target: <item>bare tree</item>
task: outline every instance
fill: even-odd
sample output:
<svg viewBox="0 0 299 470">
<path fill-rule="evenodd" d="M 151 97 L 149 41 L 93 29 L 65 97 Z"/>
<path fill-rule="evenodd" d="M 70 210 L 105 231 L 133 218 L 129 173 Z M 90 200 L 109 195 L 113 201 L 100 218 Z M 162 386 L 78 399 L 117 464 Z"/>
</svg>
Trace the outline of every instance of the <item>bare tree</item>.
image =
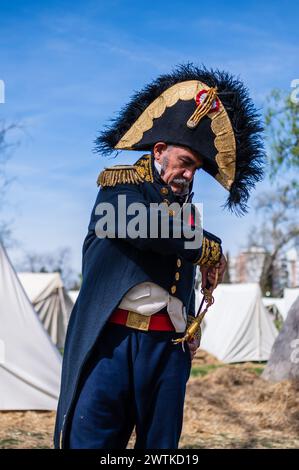
<svg viewBox="0 0 299 470">
<path fill-rule="evenodd" d="M 20 125 L 15 123 L 11 124 L 7 124 L 2 120 L 0 120 L 0 214 L 3 209 L 4 205 L 6 201 L 6 197 L 9 186 L 12 182 L 12 178 L 7 177 L 6 169 L 6 165 L 11 155 L 13 149 L 17 146 L 19 142 L 14 139 L 11 143 L 9 140 L 9 135 L 14 133 L 14 131 L 20 129 Z M 3 218 L 0 218 L 0 243 L 8 245 L 12 243 L 11 227 L 12 221 L 9 221 Z"/>
<path fill-rule="evenodd" d="M 267 107 L 265 115 L 265 119 L 267 135 L 270 148 L 269 158 L 270 166 L 270 176 L 273 181 L 284 171 L 291 169 L 298 170 L 299 166 L 299 104 L 292 99 L 292 94 L 286 94 L 277 89 L 272 91 L 268 98 Z M 298 185 L 298 181 L 294 182 Z"/>
<path fill-rule="evenodd" d="M 224 274 L 223 280 L 222 282 L 226 284 L 230 284 L 231 283 L 230 272 L 230 256 L 228 251 L 226 254 L 227 266 L 227 268 Z"/>
<path fill-rule="evenodd" d="M 74 272 L 70 266 L 71 264 L 71 253 L 69 248 L 64 247 L 59 249 L 54 253 L 45 253 L 29 252 L 25 254 L 23 260 L 18 266 L 18 271 L 25 271 L 47 273 L 54 272 L 58 272 L 60 273 L 65 286 L 68 289 L 78 288 L 80 281 L 78 277 Z"/>
<path fill-rule="evenodd" d="M 265 252 L 265 257 L 260 279 L 260 283 L 263 293 L 270 292 L 272 296 L 279 293 L 274 291 L 275 277 L 282 275 L 278 270 L 278 259 L 283 251 L 299 234 L 299 226 L 298 211 L 299 207 L 298 188 L 292 184 L 279 187 L 274 191 L 268 191 L 260 195 L 257 200 L 256 209 L 257 213 L 261 216 L 261 224 L 252 228 L 249 238 L 249 246 L 259 246 L 263 248 Z"/>
<path fill-rule="evenodd" d="M 289 171 L 289 184 L 277 191 L 273 200 L 262 201 L 261 208 L 265 208 L 265 215 L 269 216 L 271 223 L 271 229 L 265 231 L 265 238 L 272 246 L 264 270 L 263 279 L 265 280 L 271 271 L 275 259 L 280 251 L 292 240 L 298 237 L 299 230 L 298 223 L 299 187 L 297 174 L 299 165 L 299 104 L 293 102 L 290 97 L 286 97 L 276 90 L 272 95 L 270 104 L 266 114 L 266 122 L 270 139 L 271 155 L 270 160 L 272 164 L 271 169 L 272 182 L 281 181 L 284 171 Z M 271 381 L 278 381 L 288 379 L 299 380 L 299 297 L 290 309 L 286 320 L 273 346 L 267 366 L 263 374 L 264 378 Z M 269 220 L 265 219 L 266 226 Z"/>
</svg>

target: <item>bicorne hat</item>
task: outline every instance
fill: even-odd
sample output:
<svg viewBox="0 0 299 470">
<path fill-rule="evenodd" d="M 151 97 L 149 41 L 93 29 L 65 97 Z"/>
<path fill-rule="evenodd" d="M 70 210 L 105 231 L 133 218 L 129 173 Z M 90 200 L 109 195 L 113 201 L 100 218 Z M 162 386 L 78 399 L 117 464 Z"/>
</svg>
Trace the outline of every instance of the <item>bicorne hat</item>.
<svg viewBox="0 0 299 470">
<path fill-rule="evenodd" d="M 247 202 L 251 190 L 257 181 L 262 180 L 265 155 L 262 137 L 263 130 L 260 117 L 249 96 L 247 90 L 241 81 L 226 72 L 195 67 L 193 64 L 179 65 L 172 73 L 161 76 L 133 96 L 130 101 L 121 111 L 118 117 L 113 119 L 96 140 L 96 150 L 103 155 L 108 155 L 117 150 L 151 150 L 157 142 L 162 141 L 169 144 L 186 146 L 196 152 L 203 161 L 203 169 L 218 181 L 229 193 L 226 205 L 238 213 L 246 212 Z"/>
</svg>

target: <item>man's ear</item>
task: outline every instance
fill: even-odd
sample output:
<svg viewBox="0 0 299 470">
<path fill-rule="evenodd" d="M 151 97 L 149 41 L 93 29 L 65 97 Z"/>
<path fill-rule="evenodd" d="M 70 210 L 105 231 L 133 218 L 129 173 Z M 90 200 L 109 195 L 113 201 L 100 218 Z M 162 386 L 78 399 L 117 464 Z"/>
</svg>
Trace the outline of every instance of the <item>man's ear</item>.
<svg viewBox="0 0 299 470">
<path fill-rule="evenodd" d="M 167 148 L 167 144 L 164 142 L 158 142 L 154 145 L 153 150 L 153 155 L 156 160 L 160 163 L 161 162 L 163 153 L 165 152 Z"/>
</svg>

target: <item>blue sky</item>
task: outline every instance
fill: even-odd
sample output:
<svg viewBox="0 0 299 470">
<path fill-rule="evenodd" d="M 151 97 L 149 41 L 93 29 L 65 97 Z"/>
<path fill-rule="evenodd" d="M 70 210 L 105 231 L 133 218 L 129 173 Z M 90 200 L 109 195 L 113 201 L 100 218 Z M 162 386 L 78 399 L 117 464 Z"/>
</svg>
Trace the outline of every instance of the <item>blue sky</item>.
<svg viewBox="0 0 299 470">
<path fill-rule="evenodd" d="M 71 246 L 74 269 L 81 271 L 81 248 L 93 204 L 97 193 L 96 178 L 103 167 L 119 163 L 131 163 L 137 159 L 138 153 L 126 152 L 113 161 L 102 158 L 92 153 L 93 143 L 99 129 L 126 103 L 133 91 L 142 87 L 161 73 L 168 72 L 176 64 L 189 61 L 229 70 L 244 80 L 259 108 L 263 109 L 266 97 L 274 87 L 289 91 L 291 80 L 299 77 L 299 55 L 298 32 L 299 4 L 294 1 L 215 1 L 204 4 L 197 1 L 101 1 L 89 0 L 67 1 L 0 1 L 0 77 L 6 84 L 6 102 L 0 105 L 0 119 L 22 123 L 24 130 L 18 137 L 22 140 L 8 164 L 8 175 L 17 178 L 10 189 L 4 215 L 14 219 L 13 234 L 20 244 L 9 252 L 16 261 L 23 251 L 51 251 L 64 246 Z M 205 227 L 223 238 L 224 246 L 234 253 L 246 245 L 246 234 L 254 219 L 253 209 L 242 220 L 220 209 L 226 197 L 225 191 L 207 175 L 197 174 L 196 179 L 196 199 L 204 202 Z M 257 192 L 263 189 L 263 184 L 259 184 Z"/>
</svg>

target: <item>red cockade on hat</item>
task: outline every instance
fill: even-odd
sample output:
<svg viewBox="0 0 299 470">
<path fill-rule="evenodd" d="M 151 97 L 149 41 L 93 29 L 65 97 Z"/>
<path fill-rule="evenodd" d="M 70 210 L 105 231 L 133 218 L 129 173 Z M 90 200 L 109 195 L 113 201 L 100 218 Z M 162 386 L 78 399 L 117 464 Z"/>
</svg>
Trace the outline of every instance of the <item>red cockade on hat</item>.
<svg viewBox="0 0 299 470">
<path fill-rule="evenodd" d="M 208 93 L 208 90 L 203 89 L 199 91 L 196 96 L 195 99 L 197 105 L 201 105 L 205 99 Z M 220 103 L 218 98 L 216 96 L 216 99 L 214 100 L 210 109 L 209 112 L 215 112 L 219 110 Z"/>
</svg>

